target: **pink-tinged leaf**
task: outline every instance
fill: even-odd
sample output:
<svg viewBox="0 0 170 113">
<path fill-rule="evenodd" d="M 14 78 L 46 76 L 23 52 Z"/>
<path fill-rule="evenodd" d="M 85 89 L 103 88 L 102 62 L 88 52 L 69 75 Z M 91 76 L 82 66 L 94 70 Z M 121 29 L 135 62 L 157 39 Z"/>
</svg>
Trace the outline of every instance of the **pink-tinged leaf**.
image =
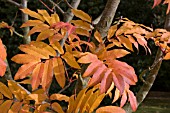
<svg viewBox="0 0 170 113">
<path fill-rule="evenodd" d="M 19 64 L 24 64 L 32 62 L 40 62 L 41 61 L 40 58 L 29 54 L 19 54 L 15 55 L 15 56 L 11 58 L 11 60 Z"/>
<path fill-rule="evenodd" d="M 129 90 L 127 91 L 128 93 L 128 95 L 131 107 L 134 112 L 137 110 L 137 102 L 136 97 L 135 97 L 133 92 Z"/>
<path fill-rule="evenodd" d="M 87 68 L 84 73 L 83 76 L 84 77 L 91 76 L 93 73 L 94 75 L 94 73 L 97 69 L 99 67 L 104 64 L 103 63 L 103 62 L 97 60 L 97 61 L 92 62 Z"/>
<path fill-rule="evenodd" d="M 29 75 L 30 74 L 31 74 L 37 63 L 38 62 L 30 62 L 30 63 L 22 65 L 18 70 L 17 73 L 16 73 L 14 78 L 15 80 L 22 79 Z"/>
<path fill-rule="evenodd" d="M 125 90 L 124 92 L 121 99 L 120 106 L 121 107 L 123 107 L 125 104 L 127 100 L 127 92 Z"/>
<path fill-rule="evenodd" d="M 170 0 L 165 0 L 163 4 L 168 4 L 168 8 L 167 9 L 166 14 L 168 14 L 170 9 Z"/>
<path fill-rule="evenodd" d="M 81 10 L 73 9 L 71 9 L 72 13 L 77 17 L 81 19 L 90 23 L 91 23 L 91 17 L 86 13 Z"/>
<path fill-rule="evenodd" d="M 39 65 L 38 63 L 32 73 L 31 80 L 32 90 L 33 90 L 37 89 L 40 84 L 41 80 L 44 70 L 44 63 L 39 63 Z"/>
<path fill-rule="evenodd" d="M 119 90 L 121 95 L 124 91 L 125 87 L 125 82 L 122 76 L 121 75 L 117 75 L 113 73 L 115 72 L 112 72 L 113 80 L 115 85 Z"/>
<path fill-rule="evenodd" d="M 30 16 L 34 18 L 36 18 L 42 21 L 44 21 L 44 18 L 39 14 L 26 8 L 25 9 L 21 9 L 22 12 L 29 15 Z"/>
<path fill-rule="evenodd" d="M 65 67 L 64 66 L 61 58 L 57 57 L 58 58 L 53 58 L 53 69 L 55 77 L 59 85 L 63 88 L 65 85 L 66 78 L 65 77 L 65 68 L 64 70 Z"/>
<path fill-rule="evenodd" d="M 27 22 L 23 23 L 21 27 L 19 28 L 31 26 L 36 26 L 43 23 L 42 21 L 38 20 L 28 20 Z"/>
<path fill-rule="evenodd" d="M 124 109 L 116 106 L 103 106 L 105 107 L 101 107 L 95 111 L 97 112 L 95 113 L 126 113 Z"/>
<path fill-rule="evenodd" d="M 163 1 L 161 0 L 154 0 L 154 3 L 152 7 L 153 8 L 158 5 Z"/>
<path fill-rule="evenodd" d="M 43 31 L 38 35 L 38 36 L 36 40 L 37 41 L 44 40 L 49 37 L 53 35 L 54 35 L 55 31 L 54 33 L 54 30 L 48 29 Z"/>
<path fill-rule="evenodd" d="M 7 65 L 5 62 L 6 61 L 3 61 L 0 57 L 0 75 L 1 77 L 5 74 Z"/>
<path fill-rule="evenodd" d="M 53 71 L 53 60 L 51 59 L 47 60 L 46 61 L 44 64 L 44 70 L 41 83 L 42 84 L 42 88 L 45 90 L 47 90 L 47 89 L 50 85 L 51 81 L 52 83 Z"/>
<path fill-rule="evenodd" d="M 77 64 L 76 60 L 72 54 L 68 52 L 66 52 L 62 57 L 67 63 L 69 65 L 74 68 L 79 69 L 80 69 L 80 67 L 78 63 Z"/>
<path fill-rule="evenodd" d="M 46 30 L 49 29 L 50 25 L 49 27 L 47 24 L 42 24 L 35 26 L 29 31 L 28 36 L 33 34 L 37 32 L 41 32 Z"/>
<path fill-rule="evenodd" d="M 0 53 L 1 51 L 0 58 L 3 60 L 5 60 L 7 56 L 6 49 L 5 49 L 1 39 L 0 40 Z"/>
<path fill-rule="evenodd" d="M 95 60 L 99 60 L 98 59 L 96 55 L 91 53 L 86 53 L 88 54 L 84 53 L 87 54 L 83 56 L 76 62 L 82 63 L 86 63 L 84 64 L 94 62 Z"/>
<path fill-rule="evenodd" d="M 94 34 L 95 39 L 100 43 L 103 41 L 101 36 L 99 32 L 97 30 Z"/>
<path fill-rule="evenodd" d="M 117 101 L 119 99 L 120 95 L 120 91 L 116 88 L 113 101 L 111 102 L 113 103 Z"/>
<path fill-rule="evenodd" d="M 90 80 L 88 84 L 88 86 L 94 86 L 99 83 L 100 83 L 103 78 L 105 70 L 108 68 L 103 64 L 102 66 L 98 67 L 96 71 L 94 72 L 93 76 Z"/>
<path fill-rule="evenodd" d="M 113 80 L 112 77 L 111 73 L 111 69 L 107 69 L 107 70 L 104 74 L 104 76 L 101 82 L 100 87 L 100 92 L 101 94 L 107 92 L 111 85 Z M 93 74 L 93 76 L 94 76 L 94 75 Z"/>
</svg>

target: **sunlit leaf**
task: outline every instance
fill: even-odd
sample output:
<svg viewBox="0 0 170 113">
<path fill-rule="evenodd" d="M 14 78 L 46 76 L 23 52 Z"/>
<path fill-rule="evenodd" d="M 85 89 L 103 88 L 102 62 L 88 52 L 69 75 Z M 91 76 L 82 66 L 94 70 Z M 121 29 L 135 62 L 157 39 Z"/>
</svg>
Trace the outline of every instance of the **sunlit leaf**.
<svg viewBox="0 0 170 113">
<path fill-rule="evenodd" d="M 85 36 L 89 37 L 90 35 L 89 31 L 86 30 L 81 28 L 76 28 L 76 33 L 79 35 Z"/>
<path fill-rule="evenodd" d="M 88 30 L 92 30 L 91 25 L 88 23 L 82 20 L 71 20 L 70 23 L 72 23 L 77 27 Z"/>
<path fill-rule="evenodd" d="M 7 101 L 3 101 L 5 102 L 1 104 L 0 107 L 0 113 L 7 113 L 9 109 L 10 108 L 13 101 L 14 100 L 5 100 Z"/>
<path fill-rule="evenodd" d="M 54 35 L 54 30 L 48 29 L 43 31 L 38 35 L 38 36 L 36 40 L 37 41 L 44 40 L 49 37 L 53 35 Z"/>
<path fill-rule="evenodd" d="M 45 20 L 50 24 L 50 20 L 51 20 L 50 16 L 46 10 L 39 10 L 38 8 L 38 13 L 42 15 Z"/>
<path fill-rule="evenodd" d="M 67 102 L 69 101 L 69 97 L 65 95 L 61 94 L 52 94 L 50 97 L 51 100 L 57 100 L 62 101 L 63 100 Z"/>
<path fill-rule="evenodd" d="M 115 33 L 117 29 L 117 25 L 114 25 L 110 27 L 108 31 L 108 34 L 107 37 L 109 41 L 110 39 Z"/>
<path fill-rule="evenodd" d="M 38 20 L 28 20 L 28 21 L 22 24 L 21 28 L 26 27 L 32 26 L 36 26 L 43 23 L 42 21 Z"/>
<path fill-rule="evenodd" d="M 63 68 L 65 68 L 63 64 L 62 59 L 58 57 L 59 58 L 53 58 L 53 68 L 55 77 L 60 86 L 63 88 L 65 85 L 66 78 L 65 77 L 65 69 Z"/>
<path fill-rule="evenodd" d="M 72 13 L 77 17 L 81 19 L 91 23 L 91 21 L 92 21 L 90 16 L 86 13 L 81 10 L 73 9 L 71 9 Z"/>
<path fill-rule="evenodd" d="M 6 71 L 7 65 L 4 60 L 3 61 L 0 57 L 0 76 L 3 76 L 4 75 Z"/>
<path fill-rule="evenodd" d="M 27 35 L 28 35 L 28 36 L 33 34 L 37 32 L 41 32 L 50 28 L 49 27 L 47 24 L 41 24 L 36 26 L 35 26 L 31 29 Z"/>
<path fill-rule="evenodd" d="M 53 102 L 55 103 L 51 103 L 53 104 L 51 105 L 54 110 L 59 113 L 64 113 L 64 111 L 63 111 L 61 106 L 56 102 Z"/>
<path fill-rule="evenodd" d="M 0 53 L 1 51 L 0 58 L 3 60 L 5 60 L 7 56 L 6 49 L 5 49 L 1 39 L 0 40 Z"/>
<path fill-rule="evenodd" d="M 33 100 L 37 103 L 34 104 L 41 104 L 45 99 L 46 101 L 47 97 L 45 94 L 29 94 L 26 98 L 26 100 Z"/>
<path fill-rule="evenodd" d="M 58 41 L 56 41 L 52 43 L 51 46 L 61 54 L 64 54 L 64 51 L 62 47 Z"/>
<path fill-rule="evenodd" d="M 93 62 L 98 59 L 96 55 L 94 54 L 93 54 L 86 52 L 85 55 L 84 55 L 76 62 L 83 63 L 89 63 Z"/>
<path fill-rule="evenodd" d="M 18 113 L 23 103 L 21 102 L 14 102 L 9 111 L 7 112 L 10 113 Z"/>
<path fill-rule="evenodd" d="M 99 32 L 97 30 L 94 34 L 95 39 L 100 43 L 102 42 L 102 38 Z"/>
<path fill-rule="evenodd" d="M 116 88 L 114 98 L 112 102 L 113 103 L 119 99 L 120 95 L 120 91 Z"/>
</svg>

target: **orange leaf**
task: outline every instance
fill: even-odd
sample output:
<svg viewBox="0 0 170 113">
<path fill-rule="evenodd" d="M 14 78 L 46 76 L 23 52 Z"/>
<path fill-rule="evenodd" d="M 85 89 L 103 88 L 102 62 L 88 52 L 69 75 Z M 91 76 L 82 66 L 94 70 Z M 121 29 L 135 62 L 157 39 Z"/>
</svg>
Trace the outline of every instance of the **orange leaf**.
<svg viewBox="0 0 170 113">
<path fill-rule="evenodd" d="M 90 16 L 86 13 L 81 10 L 73 9 L 71 9 L 72 13 L 77 17 L 83 20 L 91 23 L 91 21 L 92 21 Z"/>
<path fill-rule="evenodd" d="M 123 37 L 125 36 L 119 36 L 117 37 L 120 42 L 128 49 L 132 51 L 133 51 L 132 44 L 129 40 L 130 39 Z"/>
<path fill-rule="evenodd" d="M 95 39 L 100 43 L 103 41 L 101 36 L 99 32 L 97 30 L 94 34 Z"/>
<path fill-rule="evenodd" d="M 61 58 L 57 57 L 58 58 L 53 58 L 53 68 L 55 77 L 59 85 L 63 88 L 65 85 L 66 78 L 65 77 L 65 72 L 62 60 Z"/>
<path fill-rule="evenodd" d="M 128 95 L 131 107 L 134 112 L 137 110 L 137 102 L 136 97 L 135 97 L 133 92 L 129 90 L 128 91 Z"/>
<path fill-rule="evenodd" d="M 23 103 L 21 102 L 14 102 L 12 106 L 11 105 L 11 109 L 7 112 L 10 113 L 18 113 Z"/>
<path fill-rule="evenodd" d="M 6 97 L 10 99 L 14 98 L 13 97 L 11 92 L 8 87 L 1 82 L 0 83 L 0 88 L 1 86 L 0 93 L 1 93 Z"/>
<path fill-rule="evenodd" d="M 112 59 L 119 58 L 126 56 L 128 54 L 129 54 L 131 53 L 123 49 L 114 49 L 106 52 L 107 54 L 106 60 L 108 58 Z"/>
<path fill-rule="evenodd" d="M 45 54 L 47 54 L 51 56 L 56 56 L 56 52 L 52 47 L 47 44 L 43 42 L 31 41 L 31 43 L 30 44 L 38 48 L 39 48 L 45 52 Z"/>
<path fill-rule="evenodd" d="M 52 14 L 51 16 L 55 21 L 55 23 L 60 22 L 60 18 L 59 18 L 58 14 L 54 13 L 56 14 Z"/>
<path fill-rule="evenodd" d="M 57 100 L 62 101 L 63 100 L 67 102 L 69 101 L 69 97 L 65 95 L 61 94 L 53 94 L 50 96 L 50 100 Z"/>
<path fill-rule="evenodd" d="M 8 113 L 8 111 L 10 108 L 13 102 L 13 100 L 7 100 L 3 102 L 0 106 L 0 113 Z"/>
<path fill-rule="evenodd" d="M 53 102 L 55 103 L 51 103 L 53 104 L 51 105 L 54 110 L 58 113 L 64 113 L 64 111 L 63 111 L 61 106 L 56 102 Z"/>
<path fill-rule="evenodd" d="M 67 62 L 67 64 L 74 68 L 79 69 L 80 69 L 80 67 L 78 63 L 77 64 L 76 60 L 72 54 L 68 52 L 66 52 L 63 56 L 62 54 L 62 58 Z"/>
<path fill-rule="evenodd" d="M 108 31 L 108 34 L 107 37 L 109 41 L 110 39 L 115 33 L 117 29 L 117 25 L 114 25 L 110 27 Z"/>
<path fill-rule="evenodd" d="M 38 20 L 28 20 L 27 22 L 23 23 L 21 27 L 20 28 L 32 26 L 36 26 L 43 23 L 42 21 Z"/>
<path fill-rule="evenodd" d="M 1 51 L 0 58 L 3 60 L 5 60 L 7 56 L 6 49 L 5 49 L 1 39 L 0 40 L 0 53 Z"/>
<path fill-rule="evenodd" d="M 82 63 L 86 63 L 84 64 L 93 62 L 98 59 L 96 55 L 88 52 L 86 52 L 85 55 L 80 58 L 77 62 Z"/>
<path fill-rule="evenodd" d="M 47 24 L 41 24 L 36 26 L 35 26 L 29 31 L 28 36 L 33 34 L 37 32 L 41 32 L 50 28 L 49 27 Z"/>
<path fill-rule="evenodd" d="M 37 63 L 41 61 L 40 58 L 29 54 L 19 54 L 15 55 L 15 56 L 11 58 L 11 60 L 19 64 L 24 64 L 32 62 L 37 62 Z"/>
<path fill-rule="evenodd" d="M 77 27 L 82 28 L 86 30 L 92 30 L 91 25 L 88 23 L 82 20 L 71 20 L 70 23 L 72 23 Z"/>
<path fill-rule="evenodd" d="M 23 13 L 27 14 L 32 17 L 36 18 L 42 21 L 44 21 L 44 18 L 39 14 L 26 8 L 24 9 L 20 9 Z"/>
<path fill-rule="evenodd" d="M 167 53 L 163 59 L 165 60 L 169 60 L 170 58 L 170 52 L 168 53 Z"/>
<path fill-rule="evenodd" d="M 28 104 L 24 104 L 20 110 L 20 112 L 18 113 L 32 113 L 30 112 L 29 112 L 30 106 Z"/>
<path fill-rule="evenodd" d="M 1 77 L 5 74 L 7 65 L 0 57 L 0 75 Z"/>
<path fill-rule="evenodd" d="M 54 35 L 54 30 L 50 29 L 48 29 L 43 31 L 38 35 L 38 36 L 36 40 L 37 41 L 44 40 L 49 37 L 53 35 Z"/>
<path fill-rule="evenodd" d="M 81 28 L 76 28 L 76 33 L 80 35 L 89 37 L 90 35 L 89 31 L 86 30 Z"/>
<path fill-rule="evenodd" d="M 42 78 L 42 83 L 41 81 L 42 87 L 45 91 L 48 87 L 49 87 L 51 82 L 52 82 L 53 72 L 53 62 L 51 58 L 50 60 L 46 60 L 45 64 L 44 65 L 44 70 Z"/>
<path fill-rule="evenodd" d="M 56 41 L 52 43 L 51 46 L 61 54 L 64 54 L 64 51 L 62 47 L 58 41 Z"/>
<path fill-rule="evenodd" d="M 72 113 L 75 108 L 75 99 L 74 101 L 75 95 L 72 95 L 69 99 L 68 110 L 67 108 L 67 113 Z"/>
<path fill-rule="evenodd" d="M 26 100 L 33 100 L 37 103 L 34 104 L 41 104 L 45 99 L 46 101 L 47 97 L 45 94 L 29 94 L 26 98 Z"/>
<path fill-rule="evenodd" d="M 95 111 L 97 112 L 95 113 L 126 113 L 124 109 L 116 106 L 103 106 L 105 107 L 101 107 Z"/>
<path fill-rule="evenodd" d="M 30 63 L 22 65 L 18 70 L 17 73 L 16 73 L 14 78 L 15 80 L 22 79 L 29 75 L 29 73 L 30 75 L 37 63 L 38 62 L 30 62 Z"/>
<path fill-rule="evenodd" d="M 38 13 L 42 15 L 45 20 L 50 24 L 51 22 L 50 23 L 51 18 L 47 11 L 45 10 L 38 10 Z"/>
<path fill-rule="evenodd" d="M 20 45 L 19 48 L 20 50 L 28 54 L 33 55 L 40 58 L 45 59 L 49 59 L 49 54 L 47 54 L 45 50 L 40 48 L 38 48 L 32 45 Z"/>
<path fill-rule="evenodd" d="M 38 87 L 40 84 L 41 80 L 44 70 L 44 63 L 39 63 L 39 65 L 38 63 L 32 73 L 31 78 L 32 91 L 33 89 L 34 91 L 37 87 L 38 89 Z"/>
</svg>

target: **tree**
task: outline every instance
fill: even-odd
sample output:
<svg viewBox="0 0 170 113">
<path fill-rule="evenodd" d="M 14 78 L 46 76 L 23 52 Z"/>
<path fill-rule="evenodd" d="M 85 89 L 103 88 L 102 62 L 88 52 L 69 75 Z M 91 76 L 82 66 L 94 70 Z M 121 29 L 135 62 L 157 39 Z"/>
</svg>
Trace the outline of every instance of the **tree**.
<svg viewBox="0 0 170 113">
<path fill-rule="evenodd" d="M 58 5 L 61 1 L 55 2 L 51 0 L 48 1 L 54 6 L 52 10 L 47 4 L 45 4 L 42 0 L 38 0 L 52 13 L 50 15 L 46 10 L 38 9 L 37 11 L 33 11 L 27 8 L 27 0 L 22 0 L 21 4 L 11 0 L 7 1 L 18 6 L 23 13 L 24 22 L 21 27 L 25 29 L 24 35 L 18 34 L 13 27 L 4 22 L 1 21 L 0 28 L 7 28 L 13 33 L 23 38 L 25 44 L 19 46 L 19 48 L 23 53 L 15 55 L 11 60 L 22 65 L 18 70 L 14 77 L 14 81 L 10 72 L 10 68 L 6 59 L 7 54 L 4 45 L 0 39 L 0 48 L 1 52 L 0 59 L 0 76 L 4 76 L 8 81 L 6 85 L 0 81 L 1 88 L 0 91 L 0 111 L 5 113 L 8 112 L 33 112 L 37 113 L 44 112 L 57 112 L 62 113 L 66 112 L 70 113 L 85 112 L 91 112 L 95 111 L 98 113 L 102 112 L 111 113 L 121 113 L 136 111 L 138 106 L 146 96 L 150 89 L 156 77 L 163 59 L 167 60 L 170 59 L 170 50 L 168 44 L 170 43 L 168 30 L 169 26 L 169 14 L 167 16 L 165 27 L 167 30 L 163 29 L 155 29 L 136 23 L 126 18 L 120 18 L 112 24 L 113 19 L 120 1 L 121 0 L 108 0 L 106 4 L 105 8 L 101 14 L 96 20 L 92 21 L 92 18 L 85 12 L 77 9 L 77 8 L 81 0 L 72 0 L 71 4 L 67 0 L 63 0 L 68 7 L 67 12 L 64 12 Z M 152 66 L 142 72 L 140 76 L 149 71 L 147 78 L 143 81 L 143 85 L 135 97 L 134 93 L 130 90 L 130 86 L 136 84 L 138 80 L 133 67 L 124 62 L 119 59 L 135 51 L 135 50 L 139 51 L 139 46 L 142 46 L 146 52 L 151 54 L 151 51 L 147 44 L 147 40 L 154 40 L 155 45 L 159 47 L 155 60 Z M 120 97 L 120 107 L 112 106 L 105 106 L 97 109 L 104 97 L 109 95 L 111 98 L 114 91 L 113 103 L 117 101 Z M 61 89 L 58 93 L 49 94 L 53 78 L 54 80 L 55 78 Z M 74 81 L 78 81 L 75 87 L 74 86 L 75 91 L 73 95 L 66 95 L 62 94 Z M 35 41 L 31 41 L 28 37 L 38 32 L 38 35 Z M 31 90 L 19 85 L 22 83 L 31 85 Z M 63 16 L 63 20 L 54 10 L 53 9 L 57 8 Z M 154 4 L 153 7 L 160 4 L 162 0 L 154 0 Z M 28 14 L 32 18 L 28 21 Z M 169 0 L 165 0 L 165 2 L 169 4 Z M 170 9 L 168 6 L 167 12 L 168 14 Z M 73 20 L 73 16 L 79 19 Z M 126 103 L 129 99 L 130 105 Z M 8 74 L 4 74 L 7 69 Z M 125 110 L 121 108 L 125 105 Z M 32 27 L 30 31 L 28 27 Z M 19 83 L 15 81 L 20 80 Z"/>
</svg>

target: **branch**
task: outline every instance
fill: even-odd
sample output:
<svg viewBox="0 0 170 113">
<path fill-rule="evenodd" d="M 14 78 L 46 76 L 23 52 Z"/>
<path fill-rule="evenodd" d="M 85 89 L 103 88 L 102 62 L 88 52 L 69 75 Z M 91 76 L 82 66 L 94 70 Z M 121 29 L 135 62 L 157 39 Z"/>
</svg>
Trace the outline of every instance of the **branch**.
<svg viewBox="0 0 170 113">
<path fill-rule="evenodd" d="M 72 9 L 74 8 L 69 4 L 69 2 L 67 0 L 64 0 L 68 7 Z"/>
<path fill-rule="evenodd" d="M 92 20 L 92 24 L 96 25 L 96 23 L 97 25 L 100 20 L 103 14 L 102 12 L 93 22 Z"/>
<path fill-rule="evenodd" d="M 50 8 L 41 0 L 38 0 L 51 12 L 55 12 Z"/>
<path fill-rule="evenodd" d="M 96 28 L 100 33 L 103 38 L 107 35 L 108 30 L 111 25 L 113 19 L 115 15 L 117 9 L 120 2 L 120 0 L 108 0 L 106 4 L 105 8 L 103 12 L 103 14 L 101 18 L 96 27 Z"/>
<path fill-rule="evenodd" d="M 18 7 L 18 8 L 22 8 L 23 6 L 20 4 L 12 0 L 7 0 L 7 2 L 11 3 Z"/>
<path fill-rule="evenodd" d="M 157 76 L 159 69 L 160 69 L 163 58 L 163 54 L 160 48 L 157 51 L 156 57 L 154 61 L 154 62 L 151 67 L 152 67 L 152 68 L 148 76 L 147 77 L 145 82 L 138 92 L 136 96 L 137 100 L 137 103 L 139 107 L 139 104 L 143 102 L 143 101 L 146 97 L 152 86 Z M 170 12 L 166 17 L 166 19 L 164 27 L 166 29 L 169 31 L 170 31 Z M 132 110 L 129 104 L 127 104 L 124 108 L 126 111 L 126 113 L 132 113 Z"/>
<path fill-rule="evenodd" d="M 52 4 L 64 15 L 66 13 L 58 6 L 59 5 L 55 3 L 51 0 L 48 1 Z"/>
</svg>

